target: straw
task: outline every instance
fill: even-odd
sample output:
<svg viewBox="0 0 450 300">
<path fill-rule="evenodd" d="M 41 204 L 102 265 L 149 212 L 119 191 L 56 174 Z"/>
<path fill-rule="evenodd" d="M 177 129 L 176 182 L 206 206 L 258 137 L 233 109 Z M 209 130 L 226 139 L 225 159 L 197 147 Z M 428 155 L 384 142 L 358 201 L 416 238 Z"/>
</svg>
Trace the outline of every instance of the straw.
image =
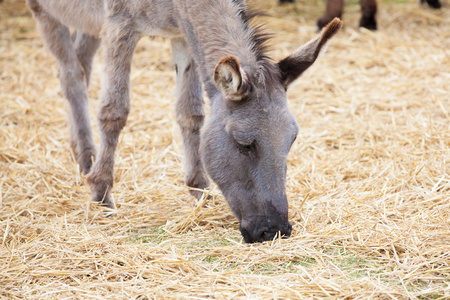
<svg viewBox="0 0 450 300">
<path fill-rule="evenodd" d="M 90 201 L 89 189 L 70 152 L 67 124 L 67 106 L 60 89 L 55 61 L 44 47 L 23 0 L 4 0 L 0 9 L 0 299 L 205 299 L 450 299 L 450 22 L 449 2 L 439 12 L 420 6 L 416 0 L 393 4 L 389 1 L 379 1 L 379 32 L 358 30 L 359 6 L 356 2 L 346 2 L 343 30 L 331 41 L 328 51 L 288 90 L 289 106 L 302 128 L 288 158 L 287 193 L 293 230 L 291 238 L 251 245 L 245 244 L 224 198 L 216 186 L 211 192 L 211 197 L 198 202 L 191 197 L 183 182 L 181 140 L 174 114 L 174 71 L 170 61 L 170 42 L 161 38 L 143 38 L 137 48 L 132 70 L 132 109 L 128 123 L 121 136 L 116 158 L 114 196 L 118 209 L 116 215 L 108 217 Z M 281 59 L 316 35 L 316 20 L 324 9 L 324 1 L 297 0 L 295 4 L 279 6 L 275 0 L 256 3 L 269 11 L 263 19 L 268 30 L 275 33 L 273 57 Z M 95 62 L 90 91 L 90 106 L 93 125 L 100 87 L 101 56 Z"/>
</svg>

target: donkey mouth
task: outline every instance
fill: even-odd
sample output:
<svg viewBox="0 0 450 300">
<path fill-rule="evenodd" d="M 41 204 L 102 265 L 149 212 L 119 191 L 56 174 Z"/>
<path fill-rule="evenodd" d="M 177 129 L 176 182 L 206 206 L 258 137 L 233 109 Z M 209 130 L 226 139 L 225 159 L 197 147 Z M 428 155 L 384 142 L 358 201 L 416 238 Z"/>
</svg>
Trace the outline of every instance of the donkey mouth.
<svg viewBox="0 0 450 300">
<path fill-rule="evenodd" d="M 260 242 L 271 241 L 280 237 L 283 239 L 290 237 L 292 230 L 292 225 L 288 222 L 286 226 L 284 226 L 283 230 L 269 230 L 264 228 L 259 230 L 255 232 L 250 232 L 246 229 L 241 226 L 240 227 L 240 231 L 246 243 L 253 243 Z"/>
</svg>

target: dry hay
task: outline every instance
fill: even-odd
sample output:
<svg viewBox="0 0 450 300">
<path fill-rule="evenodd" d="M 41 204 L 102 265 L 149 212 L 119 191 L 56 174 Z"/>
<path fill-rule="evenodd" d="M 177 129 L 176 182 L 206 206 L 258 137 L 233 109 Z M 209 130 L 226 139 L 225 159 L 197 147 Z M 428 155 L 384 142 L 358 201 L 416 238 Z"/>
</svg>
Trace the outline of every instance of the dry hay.
<svg viewBox="0 0 450 300">
<path fill-rule="evenodd" d="M 356 29 L 359 10 L 355 2 L 348 3 L 345 17 L 346 27 L 333 41 L 328 52 L 289 92 L 291 108 L 301 126 L 300 134 L 289 156 L 287 191 L 293 228 L 293 238 L 251 245 L 244 244 L 238 230 L 238 225 L 217 188 L 213 189 L 214 200 L 195 204 L 183 183 L 180 137 L 174 120 L 173 105 L 174 74 L 170 64 L 170 44 L 162 39 L 144 39 L 138 46 L 132 74 L 132 111 L 118 149 L 114 195 L 119 209 L 116 216 L 107 218 L 90 201 L 89 191 L 70 154 L 66 125 L 66 105 L 61 95 L 55 61 L 44 48 L 23 1 L 5 0 L 0 10 L 0 298 L 99 298 L 216 298 L 220 299 L 245 298 L 450 299 L 450 96 L 448 86 L 450 79 L 450 14 L 448 0 L 441 12 L 418 7 L 417 0 L 394 4 L 381 1 L 378 33 Z M 315 21 L 323 9 L 323 1 L 299 1 L 294 5 L 279 7 L 274 0 L 262 3 L 270 10 L 266 19 L 270 30 L 277 32 L 275 57 L 281 58 L 315 35 Z M 99 87 L 100 63 L 97 59 L 91 90 L 91 112 L 95 111 Z"/>
</svg>

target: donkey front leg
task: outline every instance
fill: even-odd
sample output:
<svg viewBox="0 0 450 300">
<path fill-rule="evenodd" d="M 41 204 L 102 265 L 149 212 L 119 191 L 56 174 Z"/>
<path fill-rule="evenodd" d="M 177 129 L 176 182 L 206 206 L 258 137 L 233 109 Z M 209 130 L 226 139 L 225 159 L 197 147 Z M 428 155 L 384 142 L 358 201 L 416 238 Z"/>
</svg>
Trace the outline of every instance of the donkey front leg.
<svg viewBox="0 0 450 300">
<path fill-rule="evenodd" d="M 190 54 L 184 39 L 180 38 L 172 40 L 173 59 L 177 73 L 176 78 L 176 117 L 182 133 L 185 171 L 185 183 L 190 187 L 198 189 L 204 189 L 209 187 L 209 181 L 200 158 L 199 150 L 200 138 L 200 130 L 204 121 L 204 104 L 202 92 L 202 86 L 196 70 L 196 65 Z M 200 199 L 203 193 L 197 190 L 190 190 L 191 195 Z"/>
<path fill-rule="evenodd" d="M 69 123 L 71 144 L 73 152 L 82 172 L 86 174 L 90 171 L 95 154 L 95 147 L 93 141 L 88 109 L 88 103 L 87 86 L 85 82 L 85 76 L 83 68 L 79 62 L 72 43 L 69 29 L 48 14 L 39 4 L 37 0 L 27 0 L 27 4 L 32 12 L 37 24 L 45 45 L 56 59 L 58 64 L 59 74 L 63 94 L 69 103 Z"/>
<path fill-rule="evenodd" d="M 104 25 L 104 37 L 103 35 L 104 54 L 102 88 L 99 106 L 98 116 L 98 120 L 100 131 L 100 144 L 98 156 L 90 173 L 87 178 L 92 194 L 92 200 L 113 209 L 114 205 L 111 199 L 111 190 L 113 185 L 114 175 L 114 156 L 118 141 L 119 135 L 126 123 L 130 108 L 129 90 L 130 82 L 130 72 L 132 57 L 137 43 L 139 39 L 139 34 L 133 30 L 133 25 L 129 19 L 115 15 L 108 20 Z"/>
</svg>

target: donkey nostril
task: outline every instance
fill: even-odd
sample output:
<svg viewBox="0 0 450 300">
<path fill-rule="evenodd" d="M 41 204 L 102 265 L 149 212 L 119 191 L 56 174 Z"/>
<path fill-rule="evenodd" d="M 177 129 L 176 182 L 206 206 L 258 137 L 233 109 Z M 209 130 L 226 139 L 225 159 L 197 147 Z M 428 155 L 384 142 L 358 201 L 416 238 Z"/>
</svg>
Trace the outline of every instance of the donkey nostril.
<svg viewBox="0 0 450 300">
<path fill-rule="evenodd" d="M 263 241 L 269 241 L 274 239 L 277 234 L 277 232 L 271 232 L 265 231 L 261 234 L 262 240 Z"/>
</svg>

